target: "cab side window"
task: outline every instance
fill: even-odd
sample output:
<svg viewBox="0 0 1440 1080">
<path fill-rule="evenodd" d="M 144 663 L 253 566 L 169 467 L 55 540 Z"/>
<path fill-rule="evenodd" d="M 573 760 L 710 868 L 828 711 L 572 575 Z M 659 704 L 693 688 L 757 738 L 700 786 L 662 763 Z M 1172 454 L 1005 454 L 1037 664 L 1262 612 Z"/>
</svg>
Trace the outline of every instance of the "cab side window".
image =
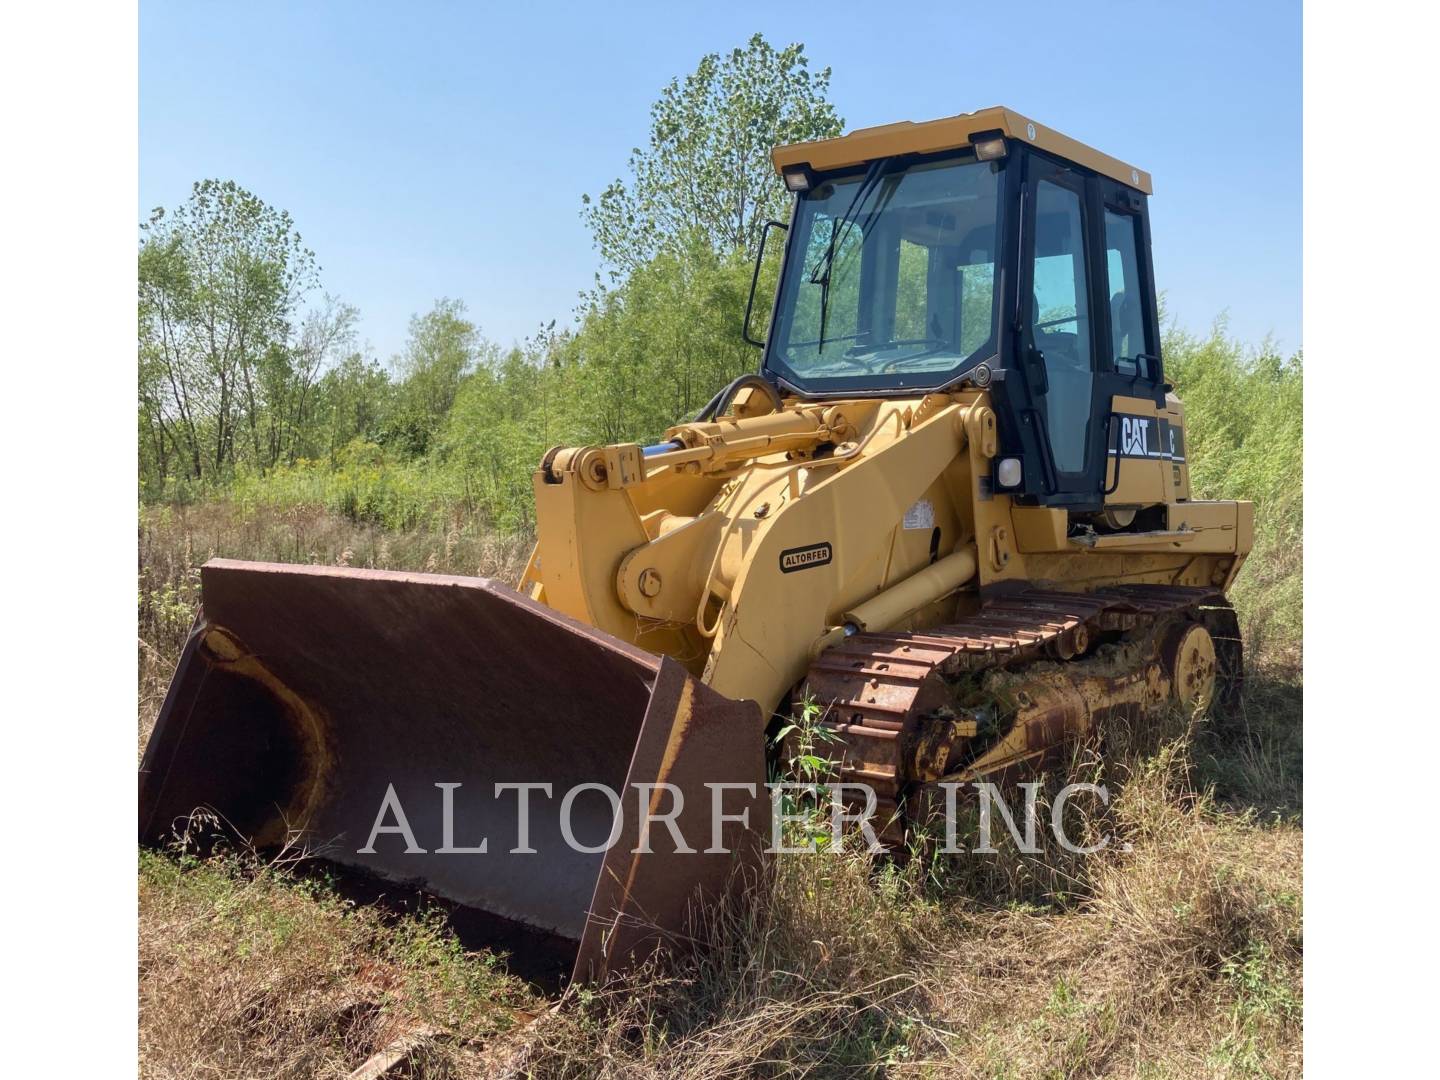
<svg viewBox="0 0 1440 1080">
<path fill-rule="evenodd" d="M 1111 357 L 1119 374 L 1130 376 L 1137 375 L 1140 366 L 1139 355 L 1152 352 L 1145 339 L 1144 308 L 1140 283 L 1138 217 L 1106 209 L 1104 216 L 1106 259 L 1108 276 L 1111 337 Z"/>
</svg>

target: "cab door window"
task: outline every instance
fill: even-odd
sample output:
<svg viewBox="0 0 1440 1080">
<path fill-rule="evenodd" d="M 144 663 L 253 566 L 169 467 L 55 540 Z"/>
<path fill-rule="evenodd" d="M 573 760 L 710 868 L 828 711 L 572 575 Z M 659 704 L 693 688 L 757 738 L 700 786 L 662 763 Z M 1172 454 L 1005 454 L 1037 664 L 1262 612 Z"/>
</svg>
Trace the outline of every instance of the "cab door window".
<svg viewBox="0 0 1440 1080">
<path fill-rule="evenodd" d="M 1086 471 L 1094 385 L 1091 345 L 1090 304 L 1083 226 L 1082 198 L 1080 192 L 1046 179 L 1036 185 L 1035 237 L 1032 282 L 1031 338 L 1033 347 L 1042 353 L 1047 385 L 1043 396 L 1045 425 L 1056 471 L 1066 474 Z"/>
<path fill-rule="evenodd" d="M 1111 340 L 1111 358 L 1118 373 L 1131 376 L 1139 373 L 1141 355 L 1153 352 L 1146 340 L 1143 297 L 1140 285 L 1138 216 L 1119 213 L 1107 208 L 1104 214 L 1105 245 L 1108 281 Z"/>
</svg>

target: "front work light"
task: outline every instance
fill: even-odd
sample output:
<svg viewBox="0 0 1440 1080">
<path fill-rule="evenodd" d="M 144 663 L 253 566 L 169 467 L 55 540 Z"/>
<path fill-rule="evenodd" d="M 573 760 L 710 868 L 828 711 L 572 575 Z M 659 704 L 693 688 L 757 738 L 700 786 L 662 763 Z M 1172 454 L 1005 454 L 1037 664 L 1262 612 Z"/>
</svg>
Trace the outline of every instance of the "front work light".
<svg viewBox="0 0 1440 1080">
<path fill-rule="evenodd" d="M 999 487 L 1006 488 L 1015 488 L 1021 484 L 1023 477 L 1022 461 L 1018 458 L 1010 457 L 1001 459 L 998 463 L 996 469 L 996 480 Z"/>
<path fill-rule="evenodd" d="M 809 190 L 812 185 L 810 171 L 806 165 L 800 165 L 787 168 L 782 171 L 785 184 L 788 190 L 794 193 L 803 193 Z"/>
<path fill-rule="evenodd" d="M 1004 158 L 1007 154 L 1008 150 L 1004 139 L 1000 137 L 988 137 L 974 143 L 974 149 L 978 160 L 984 161 Z"/>
</svg>

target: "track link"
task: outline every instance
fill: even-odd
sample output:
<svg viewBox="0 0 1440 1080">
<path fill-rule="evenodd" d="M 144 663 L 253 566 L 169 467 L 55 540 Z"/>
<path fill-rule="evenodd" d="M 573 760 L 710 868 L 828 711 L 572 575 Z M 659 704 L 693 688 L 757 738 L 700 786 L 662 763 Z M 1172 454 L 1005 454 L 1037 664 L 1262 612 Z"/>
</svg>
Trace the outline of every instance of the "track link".
<svg viewBox="0 0 1440 1080">
<path fill-rule="evenodd" d="M 1104 633 L 1140 631 L 1173 614 L 1229 607 L 1222 593 L 1215 589 L 1177 586 L 1123 585 L 1082 593 L 1029 588 L 995 596 L 976 614 L 926 632 L 860 633 L 825 651 L 810 667 L 805 683 L 814 701 L 829 707 L 819 726 L 832 734 L 842 749 L 838 779 L 868 785 L 877 793 L 877 822 L 899 822 L 909 774 L 907 761 L 924 719 L 949 704 L 948 683 L 968 672 L 1007 668 L 1038 660 L 1070 660 L 1081 655 Z M 894 825 L 886 830 L 890 843 L 897 839 Z M 1233 617 L 1222 629 L 1230 634 Z M 1238 634 L 1233 639 L 1238 660 Z"/>
</svg>

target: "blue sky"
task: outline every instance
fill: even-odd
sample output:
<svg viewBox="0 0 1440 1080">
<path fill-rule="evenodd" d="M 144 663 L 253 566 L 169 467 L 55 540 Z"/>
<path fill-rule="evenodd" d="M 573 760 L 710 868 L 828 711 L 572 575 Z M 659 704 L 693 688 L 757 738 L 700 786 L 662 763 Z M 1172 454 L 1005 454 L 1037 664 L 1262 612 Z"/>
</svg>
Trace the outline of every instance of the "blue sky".
<svg viewBox="0 0 1440 1080">
<path fill-rule="evenodd" d="M 508 345 L 554 317 L 565 325 L 599 263 L 579 216 L 580 198 L 624 174 L 628 152 L 647 138 L 649 106 L 670 77 L 691 71 L 702 54 L 739 45 L 758 29 L 777 45 L 803 40 L 813 66 L 833 68 L 831 96 L 848 128 L 936 117 L 1002 103 L 1154 173 L 1152 216 L 1157 276 L 1172 315 L 1197 332 L 1226 311 L 1232 333 L 1252 343 L 1272 333 L 1286 352 L 1301 346 L 1301 20 L 1299 3 L 911 4 L 594 3 L 590 4 L 181 2 L 142 0 L 140 26 L 140 211 L 179 204 L 197 178 L 230 178 L 290 213 L 321 262 L 323 286 L 360 309 L 362 335 L 383 359 L 401 349 L 409 317 L 442 296 L 460 297 L 486 335 Z"/>
</svg>

